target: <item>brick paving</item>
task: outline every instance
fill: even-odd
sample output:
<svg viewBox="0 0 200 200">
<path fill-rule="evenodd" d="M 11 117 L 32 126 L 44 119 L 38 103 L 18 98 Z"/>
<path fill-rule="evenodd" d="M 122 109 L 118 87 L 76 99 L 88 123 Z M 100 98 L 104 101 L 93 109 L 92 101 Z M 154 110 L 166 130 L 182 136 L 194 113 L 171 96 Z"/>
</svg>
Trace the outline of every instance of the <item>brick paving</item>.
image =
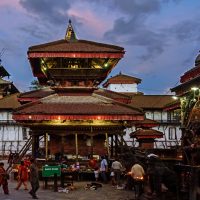
<svg viewBox="0 0 200 200">
<path fill-rule="evenodd" d="M 75 182 L 74 185 L 77 188 L 73 191 L 69 191 L 69 193 L 63 193 L 55 192 L 53 191 L 53 187 L 51 187 L 45 190 L 43 188 L 43 182 L 41 182 L 40 185 L 40 189 L 39 189 L 37 194 L 38 194 L 39 199 L 44 200 L 74 200 L 113 200 L 127 200 L 134 199 L 134 191 L 124 190 L 118 190 L 114 188 L 109 184 L 104 184 L 103 187 L 93 191 L 84 189 L 85 185 L 91 182 Z M 1 187 L 0 192 L 0 200 L 25 200 L 32 199 L 32 198 L 28 192 L 23 189 L 23 186 L 21 186 L 21 189 L 17 191 L 14 189 L 16 186 L 17 182 L 10 179 L 9 184 L 10 195 L 4 195 Z M 29 187 L 30 189 L 30 184 Z"/>
</svg>

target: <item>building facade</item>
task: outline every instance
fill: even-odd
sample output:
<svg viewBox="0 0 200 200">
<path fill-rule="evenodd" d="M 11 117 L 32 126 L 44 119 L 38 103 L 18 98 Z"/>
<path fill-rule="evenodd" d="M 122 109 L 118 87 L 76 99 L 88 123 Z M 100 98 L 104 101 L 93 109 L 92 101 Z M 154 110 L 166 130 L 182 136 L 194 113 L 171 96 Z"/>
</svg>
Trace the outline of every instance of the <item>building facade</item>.
<svg viewBox="0 0 200 200">
<path fill-rule="evenodd" d="M 9 110 L 5 109 L 0 111 L 0 155 L 5 156 L 9 155 L 10 151 L 15 152 L 19 152 L 26 142 L 29 137 L 29 129 L 25 127 L 23 127 L 17 123 L 12 118 L 12 110 Z M 1 105 L 1 99 L 0 101 L 0 107 Z"/>
<path fill-rule="evenodd" d="M 120 74 L 110 78 L 105 82 L 103 86 L 108 89 L 116 88 L 112 91 L 116 91 L 117 88 L 121 88 L 118 92 L 122 93 L 131 97 L 131 105 L 133 106 L 142 108 L 145 113 L 146 118 L 159 122 L 159 126 L 152 128 L 163 133 L 163 138 L 160 138 L 155 141 L 155 148 L 171 148 L 180 145 L 181 136 L 180 123 L 180 109 L 174 110 L 165 110 L 166 105 L 170 103 L 175 102 L 171 95 L 146 95 L 138 91 L 137 87 L 140 82 L 141 84 L 141 79 L 140 79 L 126 75 L 120 73 Z M 127 129 L 124 138 L 126 142 L 130 145 L 138 146 L 138 141 L 134 140 L 132 145 L 132 140 L 130 137 L 130 133 L 136 130 L 135 125 L 131 128 Z"/>
<path fill-rule="evenodd" d="M 15 152 L 19 152 L 20 150 L 24 145 L 29 136 L 29 129 L 25 127 L 23 127 L 14 120 L 12 118 L 13 110 L 20 106 L 20 104 L 18 101 L 17 96 L 19 95 L 19 91 L 11 81 L 6 80 L 6 78 L 8 79 L 10 75 L 2 65 L 0 63 L 0 155 L 2 156 L 6 156 L 8 155 L 10 151 Z"/>
</svg>

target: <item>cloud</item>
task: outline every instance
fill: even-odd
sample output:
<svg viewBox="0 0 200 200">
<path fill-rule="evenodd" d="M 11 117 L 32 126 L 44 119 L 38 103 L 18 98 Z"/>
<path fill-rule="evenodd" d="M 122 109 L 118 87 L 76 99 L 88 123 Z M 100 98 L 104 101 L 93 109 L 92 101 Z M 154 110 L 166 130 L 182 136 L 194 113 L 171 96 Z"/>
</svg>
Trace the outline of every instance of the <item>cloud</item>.
<svg viewBox="0 0 200 200">
<path fill-rule="evenodd" d="M 173 45 L 175 44 L 170 42 L 174 41 L 174 39 L 190 41 L 188 40 L 198 41 L 200 38 L 199 32 L 200 22 L 194 18 L 189 20 L 179 19 L 179 22 L 175 24 L 168 24 L 168 27 L 162 28 L 164 26 L 158 17 L 162 10 L 166 10 L 166 4 L 172 4 L 169 6 L 178 6 L 183 0 L 151 0 L 153 1 L 145 0 L 129 0 L 125 1 L 117 0 L 112 0 L 113 5 L 113 9 L 117 9 L 127 16 L 120 17 L 115 20 L 113 27 L 104 34 L 105 39 L 123 45 L 128 45 L 136 47 L 141 47 L 145 50 L 139 57 L 141 62 L 149 60 L 150 61 L 156 58 L 163 53 L 168 45 Z"/>
<path fill-rule="evenodd" d="M 61 24 L 66 23 L 66 22 L 68 18 L 67 12 L 70 8 L 70 1 L 66 0 L 61 0 L 57 1 L 53 0 L 36 0 L 32 1 L 28 0 L 20 0 L 20 3 L 23 8 L 30 14 L 34 14 L 38 19 L 42 21 L 46 21 L 52 24 L 56 24 L 57 25 Z"/>
<path fill-rule="evenodd" d="M 68 13 L 69 13 L 69 15 L 76 19 L 76 23 L 75 24 L 73 19 L 72 21 L 75 32 L 78 34 L 77 36 L 79 37 L 79 28 L 81 27 L 82 30 L 80 35 L 82 39 L 82 37 L 84 34 L 85 32 L 88 36 L 89 33 L 93 38 L 94 36 L 98 38 L 102 37 L 110 21 L 105 21 L 101 18 L 99 18 L 99 15 L 91 10 L 87 7 L 84 7 L 84 10 L 82 7 L 80 8 L 75 7 L 75 8 L 70 9 Z M 79 24 L 77 23 L 78 21 L 79 23 Z"/>
<path fill-rule="evenodd" d="M 26 35 L 30 37 L 30 36 L 33 37 L 38 38 L 45 41 L 47 38 L 47 37 L 51 35 L 53 33 L 49 33 L 48 30 L 47 30 L 44 28 L 38 25 L 39 24 L 34 24 L 30 25 L 26 24 L 28 25 L 19 27 L 19 31 L 20 30 L 25 33 L 26 33 Z"/>
<path fill-rule="evenodd" d="M 200 21 L 198 20 L 200 16 L 194 18 L 182 21 L 174 25 L 173 26 L 170 30 L 169 33 L 174 35 L 177 39 L 181 41 L 186 40 L 200 40 L 200 33 L 199 35 L 200 27 Z"/>
<path fill-rule="evenodd" d="M 162 39 L 165 34 L 154 31 L 147 27 L 146 21 L 151 14 L 158 13 L 161 9 L 161 4 L 159 0 L 154 0 L 150 1 L 146 0 L 141 1 L 137 0 L 129 0 L 125 1 L 117 0 L 113 0 L 113 6 L 116 6 L 119 10 L 125 14 L 127 14 L 128 18 L 118 18 L 115 22 L 113 28 L 104 34 L 105 38 L 111 40 L 119 42 L 130 45 L 137 45 L 146 48 L 147 53 L 140 58 L 144 59 L 151 58 L 153 53 L 153 55 L 163 52 L 163 47 L 165 43 Z"/>
<path fill-rule="evenodd" d="M 106 0 L 78 0 L 74 1 L 66 0 L 61 0 L 57 1 L 53 0 L 9 0 L 17 3 L 18 8 L 14 9 L 14 5 L 5 0 L 0 3 L 0 8 L 2 16 L 2 26 L 4 29 L 0 34 L 0 51 L 3 47 L 7 47 L 3 61 L 8 60 L 6 64 L 9 68 L 10 73 L 21 79 L 27 71 L 31 69 L 26 59 L 26 53 L 28 46 L 64 38 L 65 32 L 69 17 L 71 18 L 75 31 L 80 38 L 119 45 L 124 47 L 126 51 L 125 57 L 119 63 L 114 70 L 125 72 L 128 74 L 132 74 L 144 79 L 143 84 L 149 87 L 158 89 L 162 87 L 168 86 L 173 82 L 177 82 L 180 72 L 184 71 L 184 67 L 187 67 L 194 63 L 194 58 L 197 52 L 192 50 L 197 49 L 198 42 L 200 38 L 199 32 L 200 22 L 198 22 L 199 16 L 197 6 L 198 0 L 191 3 L 186 0 Z M 30 75 L 26 78 L 32 78 L 31 72 L 28 71 Z M 16 65 L 20 66 L 20 71 L 16 67 Z M 166 82 L 160 81 L 166 79 Z"/>
<path fill-rule="evenodd" d="M 165 33 L 160 30 L 152 30 L 151 27 L 148 27 L 146 22 L 148 18 L 152 14 L 159 12 L 161 8 L 161 2 L 156 0 L 150 1 L 145 1 L 147 0 L 141 1 L 135 0 L 125 1 L 124 5 L 122 1 L 118 0 L 114 0 L 119 9 L 124 12 L 128 14 L 129 18 L 119 18 L 115 20 L 113 28 L 104 34 L 105 39 L 118 43 L 135 46 L 140 46 L 146 49 L 146 53 L 140 56 L 141 60 L 145 60 L 153 58 L 156 55 L 162 53 L 165 45 L 166 45 L 165 38 L 166 37 Z"/>
<path fill-rule="evenodd" d="M 150 0 L 152 1 L 146 0 L 142 0 L 144 1 L 138 0 L 128 0 L 124 1 L 120 0 L 113 0 L 113 8 L 116 8 L 120 10 L 126 14 L 128 14 L 132 16 L 132 17 L 134 16 L 138 18 L 138 17 L 143 15 L 147 15 L 153 12 L 153 13 L 156 12 L 160 11 L 160 1 L 158 0 Z"/>
<path fill-rule="evenodd" d="M 19 10 L 20 12 L 21 8 L 21 7 L 19 3 L 19 0 L 8 0 L 10 1 L 6 0 L 1 0 L 0 3 L 0 7 L 4 7 L 4 8 L 8 7 L 13 8 L 16 10 Z"/>
</svg>

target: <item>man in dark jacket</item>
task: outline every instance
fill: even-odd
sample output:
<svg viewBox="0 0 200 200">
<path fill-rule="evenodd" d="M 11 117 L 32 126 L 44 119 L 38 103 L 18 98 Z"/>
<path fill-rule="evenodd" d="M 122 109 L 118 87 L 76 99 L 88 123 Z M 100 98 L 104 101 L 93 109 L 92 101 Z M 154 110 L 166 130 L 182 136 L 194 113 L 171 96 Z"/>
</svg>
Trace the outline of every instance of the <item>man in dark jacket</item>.
<svg viewBox="0 0 200 200">
<path fill-rule="evenodd" d="M 33 158 L 29 161 L 31 162 L 30 169 L 30 181 L 32 189 L 31 190 L 29 193 L 33 198 L 34 199 L 38 199 L 38 196 L 37 198 L 36 193 L 39 188 L 39 182 L 38 169 L 34 158 Z"/>
</svg>

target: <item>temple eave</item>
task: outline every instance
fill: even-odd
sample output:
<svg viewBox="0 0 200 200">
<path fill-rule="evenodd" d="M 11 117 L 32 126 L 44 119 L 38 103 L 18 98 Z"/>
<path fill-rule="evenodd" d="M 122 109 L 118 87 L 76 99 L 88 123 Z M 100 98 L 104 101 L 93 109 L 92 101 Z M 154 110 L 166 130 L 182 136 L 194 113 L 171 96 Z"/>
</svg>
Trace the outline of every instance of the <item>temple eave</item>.
<svg viewBox="0 0 200 200">
<path fill-rule="evenodd" d="M 145 135 L 141 136 L 135 136 L 136 139 L 150 139 L 163 138 L 163 136 L 158 136 L 160 135 L 155 136 Z"/>
<path fill-rule="evenodd" d="M 38 58 L 51 57 L 55 58 L 59 57 L 74 58 L 122 58 L 124 55 L 124 53 L 117 53 L 101 52 L 103 53 L 95 52 L 89 52 L 85 53 L 81 52 L 29 52 L 28 54 L 28 58 Z"/>
<path fill-rule="evenodd" d="M 47 115 L 23 114 L 16 114 L 13 116 L 14 120 L 19 121 L 33 121 L 50 120 L 128 120 L 132 121 L 139 120 L 144 120 L 144 116 L 142 115 Z"/>
</svg>

